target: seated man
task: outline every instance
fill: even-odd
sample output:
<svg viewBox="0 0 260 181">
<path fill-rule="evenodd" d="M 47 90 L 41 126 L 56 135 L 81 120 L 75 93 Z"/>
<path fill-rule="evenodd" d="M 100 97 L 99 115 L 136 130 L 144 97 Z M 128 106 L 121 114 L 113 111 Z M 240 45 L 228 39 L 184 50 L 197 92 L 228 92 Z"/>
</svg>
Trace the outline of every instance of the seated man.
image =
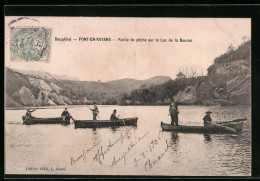
<svg viewBox="0 0 260 181">
<path fill-rule="evenodd" d="M 67 108 L 64 108 L 66 109 L 62 112 L 61 116 L 63 119 L 64 120 L 71 115 L 69 113 L 67 110 Z"/>
<path fill-rule="evenodd" d="M 113 110 L 113 113 L 111 114 L 110 121 L 116 121 L 120 119 L 116 116 L 116 110 Z"/>
<path fill-rule="evenodd" d="M 211 111 L 207 111 L 206 114 L 203 119 L 204 121 L 204 126 L 208 126 L 211 125 L 212 120 L 210 115 L 212 112 Z"/>
</svg>

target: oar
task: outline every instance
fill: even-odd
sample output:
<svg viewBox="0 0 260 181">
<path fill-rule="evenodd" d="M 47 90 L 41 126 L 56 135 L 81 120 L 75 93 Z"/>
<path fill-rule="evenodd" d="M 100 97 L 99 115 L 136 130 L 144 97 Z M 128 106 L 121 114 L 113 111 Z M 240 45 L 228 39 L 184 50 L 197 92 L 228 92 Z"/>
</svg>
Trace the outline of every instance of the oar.
<svg viewBox="0 0 260 181">
<path fill-rule="evenodd" d="M 87 104 L 86 106 L 91 110 L 91 109 Z"/>
<path fill-rule="evenodd" d="M 246 121 L 248 119 L 246 118 L 239 118 L 241 119 L 237 119 L 230 121 L 222 122 L 218 122 L 215 124 L 219 124 L 226 123 L 235 122 Z"/>
<path fill-rule="evenodd" d="M 118 118 L 120 116 L 124 124 L 126 127 L 126 125 L 123 118 L 122 118 L 123 117 L 119 115 Z"/>
<path fill-rule="evenodd" d="M 28 119 L 27 115 L 24 121 L 23 119 L 23 123 L 24 122 Z M 33 112 L 38 109 L 36 108 L 31 112 Z"/>
<path fill-rule="evenodd" d="M 69 116 L 73 121 L 74 124 L 74 119 L 69 113 Z M 73 123 L 70 123 L 70 120 L 69 122 L 70 124 L 66 124 L 66 128 L 67 127 L 71 124 Z M 66 122 L 66 116 L 64 121 Z"/>
<path fill-rule="evenodd" d="M 75 121 L 75 120 L 70 114 L 70 116 L 73 121 L 74 123 Z"/>
<path fill-rule="evenodd" d="M 86 106 L 92 111 L 92 110 L 87 104 Z M 97 115 L 97 116 L 99 119 L 101 118 Z"/>
<path fill-rule="evenodd" d="M 72 122 L 75 122 L 75 120 L 69 112 L 69 114 L 70 118 L 74 121 Z"/>
<path fill-rule="evenodd" d="M 236 129 L 225 126 L 223 126 L 216 124 L 211 124 L 217 127 L 223 128 L 234 133 L 238 132 L 236 130 Z"/>
<path fill-rule="evenodd" d="M 68 112 L 69 116 L 73 121 L 74 122 L 75 121 L 71 114 Z M 65 120 L 66 122 L 66 118 L 65 116 Z"/>
<path fill-rule="evenodd" d="M 27 119 L 29 117 L 26 117 L 24 121 L 23 119 L 23 124 Z"/>
</svg>

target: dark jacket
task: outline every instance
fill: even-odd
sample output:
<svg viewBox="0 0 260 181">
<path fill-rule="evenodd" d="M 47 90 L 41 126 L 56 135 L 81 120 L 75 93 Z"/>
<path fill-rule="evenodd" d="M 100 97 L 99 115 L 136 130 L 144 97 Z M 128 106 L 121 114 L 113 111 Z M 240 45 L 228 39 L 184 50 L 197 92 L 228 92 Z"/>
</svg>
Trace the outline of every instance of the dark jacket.
<svg viewBox="0 0 260 181">
<path fill-rule="evenodd" d="M 120 118 L 116 117 L 116 113 L 112 113 L 110 119 L 112 121 L 116 121 Z"/>
<path fill-rule="evenodd" d="M 169 110 L 170 115 L 177 115 L 179 113 L 178 108 L 177 102 L 176 104 L 175 102 L 173 106 L 171 103 Z"/>
<path fill-rule="evenodd" d="M 61 117 L 64 116 L 70 116 L 69 112 L 64 110 L 61 115 Z"/>
<path fill-rule="evenodd" d="M 32 116 L 31 117 L 31 112 L 29 111 L 27 111 L 25 115 L 27 118 L 31 118 Z"/>
<path fill-rule="evenodd" d="M 204 126 L 207 125 L 211 124 L 212 120 L 210 116 L 209 115 L 205 115 L 203 119 L 204 121 Z"/>
<path fill-rule="evenodd" d="M 26 112 L 25 116 L 28 118 L 32 118 L 33 116 L 30 114 L 36 110 L 30 110 Z"/>
<path fill-rule="evenodd" d="M 94 104 L 94 108 L 90 110 L 94 113 L 92 114 L 98 115 L 99 113 L 98 107 L 95 105 Z"/>
</svg>

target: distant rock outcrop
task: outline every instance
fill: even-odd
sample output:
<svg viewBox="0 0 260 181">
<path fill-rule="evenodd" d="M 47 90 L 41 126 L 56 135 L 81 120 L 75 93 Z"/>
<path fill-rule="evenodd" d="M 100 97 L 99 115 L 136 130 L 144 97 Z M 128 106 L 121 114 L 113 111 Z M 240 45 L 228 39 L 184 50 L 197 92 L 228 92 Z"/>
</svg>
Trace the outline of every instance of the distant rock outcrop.
<svg viewBox="0 0 260 181">
<path fill-rule="evenodd" d="M 251 74 L 251 40 L 242 44 L 235 50 L 230 50 L 224 54 L 214 59 L 214 64 L 209 67 L 208 70 L 208 75 L 217 74 L 229 74 L 236 75 L 247 74 Z"/>
<path fill-rule="evenodd" d="M 6 107 L 29 106 L 35 106 L 58 105 L 68 105 L 72 103 L 69 98 L 61 94 L 61 92 L 63 89 L 54 83 L 47 80 L 41 78 L 37 78 L 26 75 L 21 74 L 6 67 L 6 75 L 7 79 L 6 84 Z"/>
<path fill-rule="evenodd" d="M 35 78 L 29 77 L 29 80 L 32 86 L 36 87 L 41 90 L 51 91 L 53 90 L 44 80 Z"/>
<path fill-rule="evenodd" d="M 4 106 L 9 107 L 19 107 L 22 105 L 18 103 L 14 100 L 7 94 L 5 96 L 5 103 L 6 105 Z"/>
<path fill-rule="evenodd" d="M 216 86 L 214 92 L 215 96 L 212 98 L 221 105 L 223 104 L 227 105 L 231 104 L 251 104 L 250 100 L 251 92 L 251 41 L 247 41 L 239 46 L 236 50 L 232 50 L 218 57 L 214 60 L 214 64 L 208 68 L 208 76 L 210 80 L 212 76 L 215 77 Z"/>
<path fill-rule="evenodd" d="M 251 41 L 248 41 L 239 46 L 236 50 L 233 49 L 222 55 L 214 59 L 214 64 L 208 68 L 208 75 L 203 77 L 199 77 L 195 78 L 195 83 L 191 86 L 187 86 L 184 91 L 180 91 L 173 97 L 177 100 L 179 96 L 179 102 L 182 104 L 191 104 L 214 105 L 216 104 L 221 105 L 228 105 L 247 104 L 251 104 L 251 52 Z M 182 79 L 188 85 L 191 79 Z"/>
<path fill-rule="evenodd" d="M 19 101 L 22 105 L 27 106 L 34 106 L 35 104 L 34 102 L 35 98 L 31 91 L 28 88 L 24 86 L 22 86 L 19 90 L 15 92 L 12 96 L 13 98 L 14 96 L 15 100 Z"/>
<path fill-rule="evenodd" d="M 196 104 L 197 102 L 197 92 L 195 87 L 193 86 L 188 86 L 184 89 L 186 90 L 180 91 L 174 96 L 174 100 L 175 100 L 182 104 Z"/>
</svg>

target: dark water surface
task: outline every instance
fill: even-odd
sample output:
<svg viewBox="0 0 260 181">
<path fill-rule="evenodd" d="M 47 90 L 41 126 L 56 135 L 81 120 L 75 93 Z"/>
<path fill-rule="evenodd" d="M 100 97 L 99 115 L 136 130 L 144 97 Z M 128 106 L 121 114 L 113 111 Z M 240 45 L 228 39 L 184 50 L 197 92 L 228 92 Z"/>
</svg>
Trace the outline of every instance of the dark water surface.
<svg viewBox="0 0 260 181">
<path fill-rule="evenodd" d="M 234 119 L 246 117 L 248 120 L 244 125 L 243 132 L 239 135 L 225 134 L 221 135 L 215 134 L 192 134 L 165 132 L 161 132 L 160 121 L 170 123 L 170 118 L 168 115 L 168 106 L 99 106 L 100 114 L 100 119 L 108 119 L 114 108 L 117 108 L 117 113 L 125 117 L 138 117 L 138 127 L 129 127 L 90 129 L 75 129 L 73 123 L 67 126 L 59 125 L 23 125 L 21 118 L 25 113 L 25 110 L 5 110 L 5 170 L 7 174 L 70 174 L 93 175 L 97 174 L 106 175 L 156 175 L 191 176 L 246 176 L 251 175 L 251 113 L 250 106 L 214 107 L 192 106 L 179 106 L 179 124 L 184 125 L 203 125 L 202 119 L 205 112 L 209 110 L 213 111 L 212 116 L 214 122 L 223 121 L 229 121 Z M 67 108 L 75 119 L 92 119 L 91 113 L 87 107 Z M 60 108 L 58 109 L 40 109 L 33 112 L 33 116 L 38 117 L 58 117 L 64 109 Z"/>
</svg>

